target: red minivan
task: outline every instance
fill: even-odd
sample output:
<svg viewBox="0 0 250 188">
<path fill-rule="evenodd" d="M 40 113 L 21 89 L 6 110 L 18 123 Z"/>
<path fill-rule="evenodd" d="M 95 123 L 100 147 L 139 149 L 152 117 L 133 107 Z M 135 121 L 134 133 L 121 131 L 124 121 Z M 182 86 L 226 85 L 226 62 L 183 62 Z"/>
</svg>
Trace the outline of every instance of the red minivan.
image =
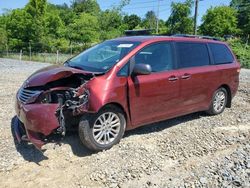
<svg viewBox="0 0 250 188">
<path fill-rule="evenodd" d="M 237 91 L 239 80 L 240 65 L 226 43 L 215 40 L 205 39 L 194 37 L 139 36 L 123 37 L 103 42 L 66 61 L 63 66 L 51 66 L 37 71 L 26 80 L 17 93 L 16 99 L 16 112 L 17 116 L 14 126 L 14 130 L 18 141 L 27 140 L 32 142 L 39 150 L 50 135 L 57 134 L 65 135 L 67 130 L 77 128 L 82 142 L 89 148 L 96 151 L 108 149 L 119 142 L 123 135 L 125 130 L 133 129 L 140 126 L 203 110 L 212 115 L 222 113 L 225 107 L 231 107 L 231 102 Z"/>
</svg>

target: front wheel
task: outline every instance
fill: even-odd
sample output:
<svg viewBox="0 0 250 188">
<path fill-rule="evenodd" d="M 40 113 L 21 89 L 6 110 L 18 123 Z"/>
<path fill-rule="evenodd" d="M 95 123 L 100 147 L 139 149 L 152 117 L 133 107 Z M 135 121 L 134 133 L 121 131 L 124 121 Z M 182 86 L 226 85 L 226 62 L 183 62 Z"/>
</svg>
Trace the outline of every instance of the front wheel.
<svg viewBox="0 0 250 188">
<path fill-rule="evenodd" d="M 97 151 L 105 150 L 110 148 L 114 145 L 118 143 L 122 137 L 124 133 L 126 125 L 126 120 L 123 113 L 119 108 L 111 106 L 110 106 L 103 109 L 99 112 L 97 114 L 86 116 L 88 117 L 83 117 L 79 124 L 79 135 L 80 139 L 85 146 L 92 150 Z"/>
<path fill-rule="evenodd" d="M 219 114 L 223 112 L 225 108 L 226 107 L 228 94 L 226 89 L 224 88 L 220 88 L 218 89 L 214 92 L 211 104 L 209 110 L 206 112 L 211 115 L 215 115 Z"/>
</svg>

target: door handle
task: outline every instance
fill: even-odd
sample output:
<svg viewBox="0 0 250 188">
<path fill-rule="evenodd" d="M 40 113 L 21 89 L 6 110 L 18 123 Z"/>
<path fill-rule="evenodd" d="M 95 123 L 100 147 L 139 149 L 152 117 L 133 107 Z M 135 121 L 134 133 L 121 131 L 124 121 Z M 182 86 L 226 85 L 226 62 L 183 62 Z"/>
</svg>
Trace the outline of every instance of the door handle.
<svg viewBox="0 0 250 188">
<path fill-rule="evenodd" d="M 167 79 L 170 81 L 174 81 L 178 80 L 178 77 L 174 76 L 171 76 Z"/>
<path fill-rule="evenodd" d="M 185 75 L 181 76 L 181 79 L 188 79 L 192 76 L 189 74 L 183 74 Z"/>
</svg>

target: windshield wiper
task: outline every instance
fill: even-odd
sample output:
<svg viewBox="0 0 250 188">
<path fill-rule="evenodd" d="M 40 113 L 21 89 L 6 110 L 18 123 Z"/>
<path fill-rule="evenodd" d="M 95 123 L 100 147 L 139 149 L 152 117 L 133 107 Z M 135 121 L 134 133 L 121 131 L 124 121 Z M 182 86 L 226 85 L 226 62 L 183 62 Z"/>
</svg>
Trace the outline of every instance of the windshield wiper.
<svg viewBox="0 0 250 188">
<path fill-rule="evenodd" d="M 67 59 L 64 63 L 64 65 L 69 66 L 70 66 L 70 61 L 68 60 Z"/>
<path fill-rule="evenodd" d="M 83 70 L 84 70 L 82 67 L 73 65 L 69 65 L 69 67 L 78 69 Z"/>
<path fill-rule="evenodd" d="M 65 61 L 64 65 L 72 68 L 83 70 L 88 72 L 92 72 L 92 74 L 93 74 L 97 76 L 98 75 L 102 75 L 106 73 L 102 71 L 91 71 L 86 69 L 88 68 L 84 69 L 83 67 L 75 65 L 70 64 L 70 61 L 68 60 L 66 61 Z"/>
<path fill-rule="evenodd" d="M 66 61 L 65 61 L 64 65 L 69 67 L 78 69 L 83 70 L 85 70 L 83 68 L 79 66 L 71 65 L 69 60 L 68 60 Z"/>
</svg>

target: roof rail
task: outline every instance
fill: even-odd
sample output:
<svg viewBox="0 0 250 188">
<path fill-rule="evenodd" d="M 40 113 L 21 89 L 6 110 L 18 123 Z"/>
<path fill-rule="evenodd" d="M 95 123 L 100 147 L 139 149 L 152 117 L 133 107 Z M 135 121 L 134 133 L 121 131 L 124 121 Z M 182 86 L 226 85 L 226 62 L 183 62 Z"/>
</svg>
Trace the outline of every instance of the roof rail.
<svg viewBox="0 0 250 188">
<path fill-rule="evenodd" d="M 196 35 L 182 34 L 175 34 L 171 36 L 177 37 L 181 37 L 194 38 L 206 39 L 220 41 L 220 39 L 215 37 L 208 36 Z"/>
</svg>

